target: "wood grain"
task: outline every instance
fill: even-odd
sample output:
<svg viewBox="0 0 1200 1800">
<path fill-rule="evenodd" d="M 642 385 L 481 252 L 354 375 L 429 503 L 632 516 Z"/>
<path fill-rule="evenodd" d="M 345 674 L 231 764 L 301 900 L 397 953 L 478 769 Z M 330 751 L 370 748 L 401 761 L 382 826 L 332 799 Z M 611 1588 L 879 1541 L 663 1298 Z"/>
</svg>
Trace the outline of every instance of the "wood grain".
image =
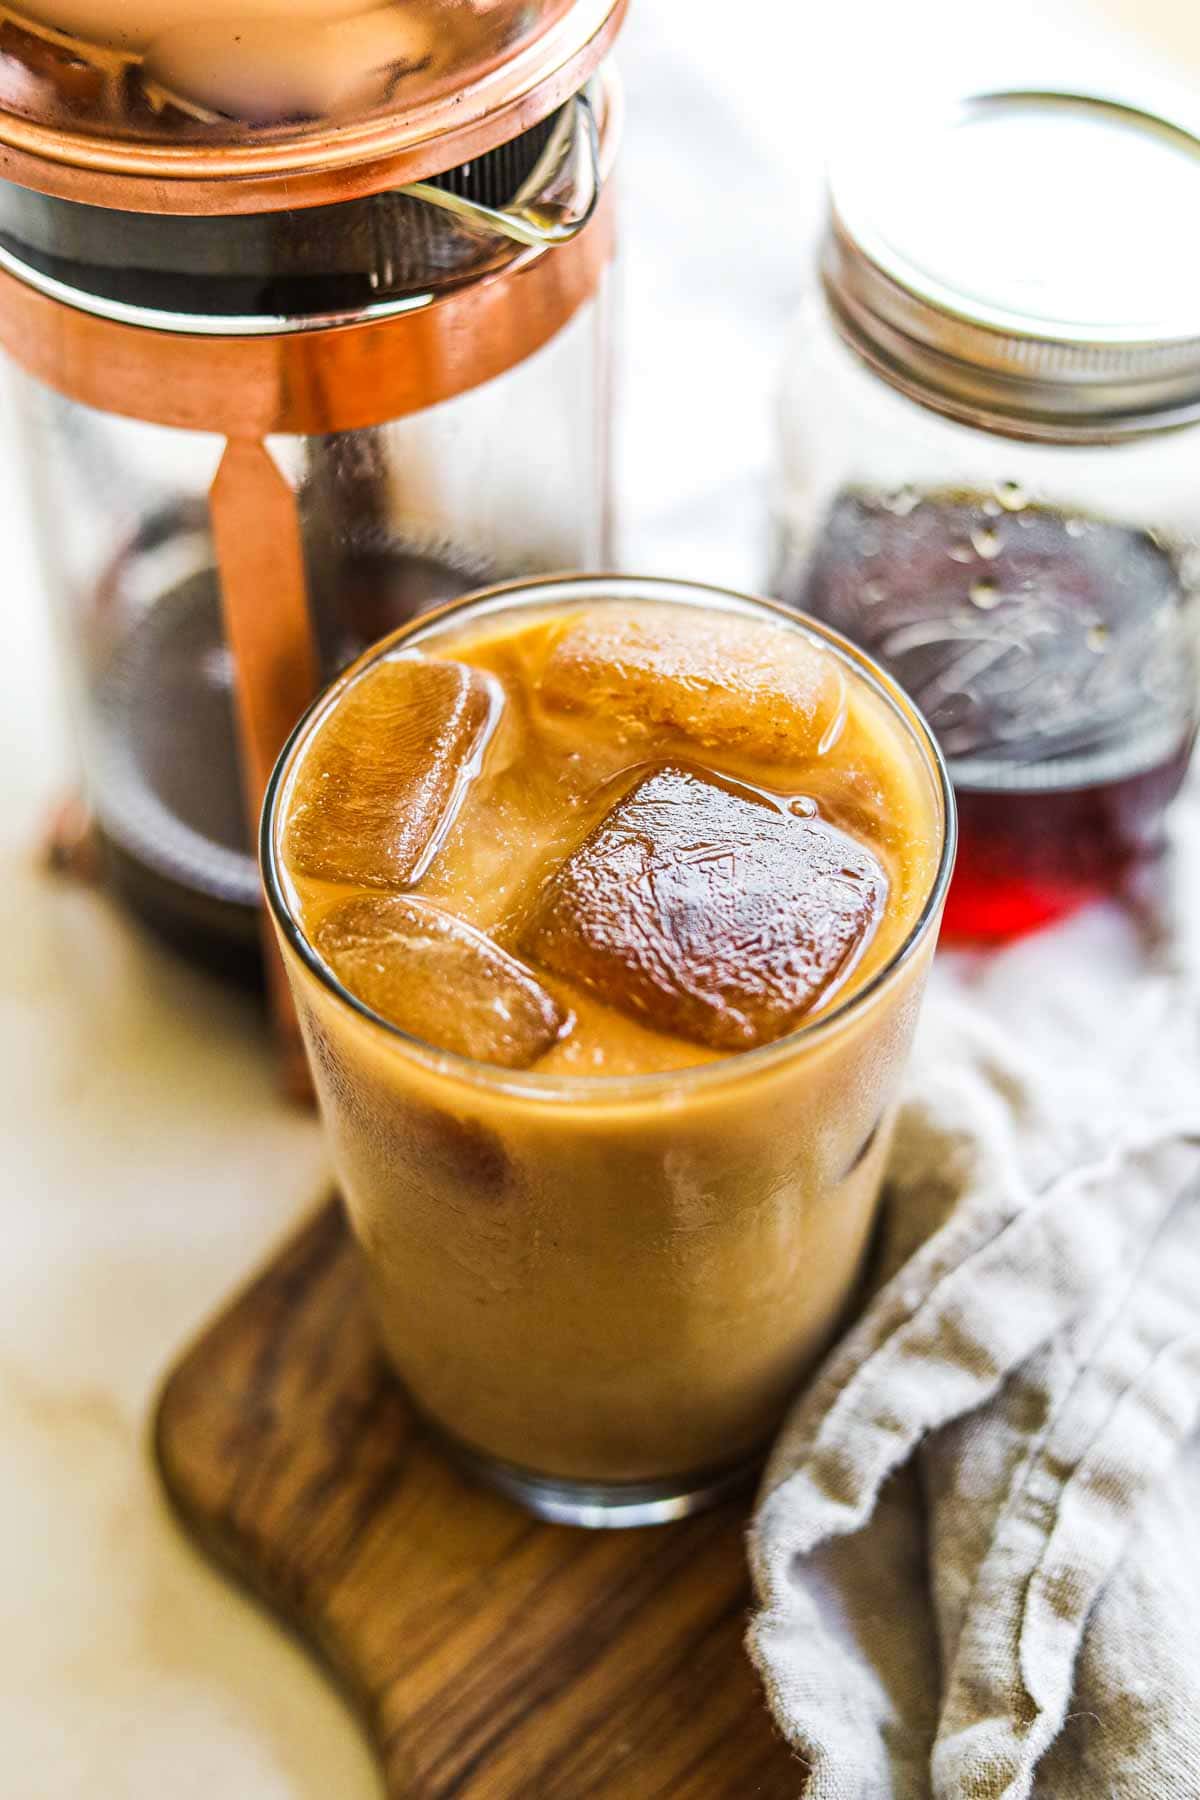
<svg viewBox="0 0 1200 1800">
<path fill-rule="evenodd" d="M 365 1313 L 356 1258 L 337 1204 L 313 1219 L 169 1375 L 156 1418 L 156 1449 L 168 1493 L 190 1533 L 315 1647 L 358 1704 L 381 1761 L 388 1795 L 408 1800 L 796 1800 L 804 1771 L 775 1735 L 742 1644 L 748 1598 L 742 1541 L 744 1506 L 652 1530 L 593 1533 L 542 1524 L 462 1480 L 427 1440 L 381 1361 Z"/>
</svg>

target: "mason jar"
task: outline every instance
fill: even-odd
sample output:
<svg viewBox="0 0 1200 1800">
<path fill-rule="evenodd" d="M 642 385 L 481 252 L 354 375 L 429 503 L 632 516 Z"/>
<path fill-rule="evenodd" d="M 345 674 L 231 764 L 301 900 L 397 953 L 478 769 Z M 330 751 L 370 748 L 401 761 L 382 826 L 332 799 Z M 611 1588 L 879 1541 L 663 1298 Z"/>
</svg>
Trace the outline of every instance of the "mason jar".
<svg viewBox="0 0 1200 1800">
<path fill-rule="evenodd" d="M 1167 119 L 1106 99 L 1071 94 L 1008 92 L 977 95 L 936 120 L 884 123 L 835 163 L 818 281 L 805 304 L 786 363 L 772 510 L 771 591 L 858 641 L 910 692 L 938 736 L 957 791 L 960 855 L 946 914 L 946 936 L 1002 939 L 1061 916 L 1089 898 L 1116 893 L 1163 846 L 1165 814 L 1186 772 L 1197 726 L 1197 591 L 1200 581 L 1200 304 L 1191 221 L 1200 202 L 1200 140 Z"/>
</svg>

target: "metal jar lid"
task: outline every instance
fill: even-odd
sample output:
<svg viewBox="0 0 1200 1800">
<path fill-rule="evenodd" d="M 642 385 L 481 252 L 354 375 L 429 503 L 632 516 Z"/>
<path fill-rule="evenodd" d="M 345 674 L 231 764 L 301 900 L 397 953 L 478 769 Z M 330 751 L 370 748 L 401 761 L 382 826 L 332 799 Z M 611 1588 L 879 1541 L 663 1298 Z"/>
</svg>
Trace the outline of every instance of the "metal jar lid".
<svg viewBox="0 0 1200 1800">
<path fill-rule="evenodd" d="M 988 430 L 1045 441 L 1094 443 L 1200 420 L 1200 139 L 1180 124 L 1113 99 L 1065 92 L 1012 91 L 975 95 L 944 116 L 877 132 L 835 163 L 822 275 L 834 322 L 849 345 L 890 384 L 929 408 Z"/>
</svg>

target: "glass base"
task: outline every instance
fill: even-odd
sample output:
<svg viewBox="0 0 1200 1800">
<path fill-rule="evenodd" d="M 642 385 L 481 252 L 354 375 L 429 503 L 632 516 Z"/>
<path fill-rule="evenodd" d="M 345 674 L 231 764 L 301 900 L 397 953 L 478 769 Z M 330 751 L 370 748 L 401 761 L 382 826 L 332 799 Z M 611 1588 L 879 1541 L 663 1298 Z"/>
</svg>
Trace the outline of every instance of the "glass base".
<svg viewBox="0 0 1200 1800">
<path fill-rule="evenodd" d="M 590 1529 L 620 1529 L 658 1525 L 684 1519 L 751 1489 L 761 1469 L 761 1457 L 728 1469 L 648 1482 L 589 1483 L 544 1476 L 475 1451 L 435 1426 L 434 1434 L 451 1458 L 470 1479 L 494 1489 L 534 1515 L 554 1523 Z"/>
</svg>

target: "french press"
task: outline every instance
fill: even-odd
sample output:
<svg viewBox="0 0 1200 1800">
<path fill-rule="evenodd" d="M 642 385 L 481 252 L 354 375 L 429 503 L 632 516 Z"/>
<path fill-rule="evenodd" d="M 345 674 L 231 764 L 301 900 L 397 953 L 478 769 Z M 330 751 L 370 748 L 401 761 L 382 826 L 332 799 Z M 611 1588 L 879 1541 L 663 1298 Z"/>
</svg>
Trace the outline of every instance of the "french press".
<svg viewBox="0 0 1200 1800">
<path fill-rule="evenodd" d="M 0 5 L 0 341 L 11 355 L 47 578 L 57 614 L 91 812 L 112 885 L 163 932 L 226 968 L 254 953 L 259 893 L 251 830 L 274 757 L 315 689 L 369 642 L 425 607 L 488 580 L 609 559 L 609 269 L 614 243 L 609 178 L 619 135 L 619 92 L 605 57 L 623 18 L 623 0 L 37 0 Z"/>
</svg>

